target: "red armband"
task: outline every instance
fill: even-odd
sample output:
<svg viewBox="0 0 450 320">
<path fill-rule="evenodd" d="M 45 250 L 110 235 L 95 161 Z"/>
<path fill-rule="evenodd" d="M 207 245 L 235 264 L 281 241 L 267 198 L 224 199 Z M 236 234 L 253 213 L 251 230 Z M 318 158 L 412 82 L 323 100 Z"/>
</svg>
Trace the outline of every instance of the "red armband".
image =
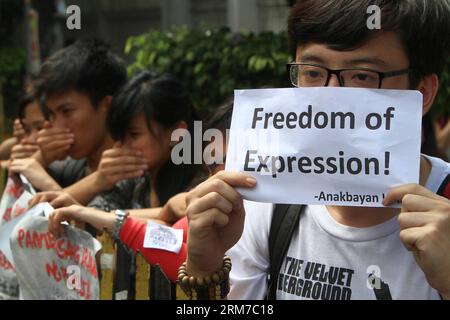
<svg viewBox="0 0 450 320">
<path fill-rule="evenodd" d="M 150 264 L 154 265 L 159 264 L 166 275 L 172 282 L 177 282 L 178 269 L 182 263 L 186 260 L 187 254 L 187 248 L 186 244 L 187 234 L 187 218 L 180 219 L 178 222 L 173 225 L 173 228 L 179 229 L 183 229 L 183 244 L 178 254 L 168 251 L 159 249 L 145 248 L 143 246 L 146 229 L 146 223 L 132 218 L 133 217 L 128 217 L 124 223 L 119 234 L 121 241 L 135 253 L 139 251 Z"/>
</svg>

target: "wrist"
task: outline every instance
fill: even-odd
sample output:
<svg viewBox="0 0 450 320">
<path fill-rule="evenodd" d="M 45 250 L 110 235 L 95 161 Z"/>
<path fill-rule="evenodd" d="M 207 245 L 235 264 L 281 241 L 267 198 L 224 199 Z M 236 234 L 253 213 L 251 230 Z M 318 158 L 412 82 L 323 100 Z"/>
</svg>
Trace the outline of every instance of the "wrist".
<svg viewBox="0 0 450 320">
<path fill-rule="evenodd" d="M 63 189 L 52 179 L 45 179 L 45 178 L 40 181 L 42 181 L 42 185 L 40 187 L 37 183 L 36 186 L 36 187 L 42 191 L 60 191 Z"/>
<path fill-rule="evenodd" d="M 210 275 L 200 276 L 194 276 L 188 272 L 187 263 L 185 262 L 179 267 L 178 274 L 178 283 L 182 289 L 191 300 L 218 300 L 225 299 L 227 296 L 230 288 L 229 281 L 229 275 L 231 268 L 231 260 L 228 256 L 223 257 L 221 266 L 219 270 Z"/>
<path fill-rule="evenodd" d="M 170 203 L 170 201 L 168 201 L 162 208 L 159 213 L 157 217 L 159 219 L 168 223 L 172 223 L 176 222 L 176 221 L 171 214 L 172 210 Z"/>
<path fill-rule="evenodd" d="M 32 157 L 33 158 L 45 168 L 49 166 L 47 165 L 51 164 L 47 162 L 42 152 L 40 150 L 36 152 L 35 152 Z"/>
<path fill-rule="evenodd" d="M 93 190 L 96 194 L 99 193 L 104 192 L 110 190 L 105 182 L 105 180 L 98 170 L 92 173 L 94 180 L 93 186 L 94 190 Z"/>
<path fill-rule="evenodd" d="M 114 211 L 115 215 L 115 221 L 111 236 L 116 241 L 120 239 L 120 232 L 125 222 L 129 215 L 129 211 L 117 210 Z"/>
<path fill-rule="evenodd" d="M 201 266 L 197 264 L 190 259 L 188 254 L 188 257 L 186 261 L 186 271 L 189 275 L 199 277 L 211 276 L 219 270 L 221 269 L 223 262 L 223 256 L 222 254 L 220 258 L 216 258 L 208 259 L 208 264 L 206 265 L 201 265 Z"/>
</svg>

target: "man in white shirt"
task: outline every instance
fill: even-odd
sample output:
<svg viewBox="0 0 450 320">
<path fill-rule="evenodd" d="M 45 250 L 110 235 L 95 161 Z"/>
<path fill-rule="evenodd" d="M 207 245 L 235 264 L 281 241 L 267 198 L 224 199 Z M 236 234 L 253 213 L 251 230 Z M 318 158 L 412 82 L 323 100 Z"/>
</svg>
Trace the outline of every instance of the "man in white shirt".
<svg viewBox="0 0 450 320">
<path fill-rule="evenodd" d="M 450 164 L 438 159 L 422 155 L 420 162 L 420 184 L 408 184 L 391 189 L 384 201 L 385 208 L 330 206 L 306 206 L 281 267 L 276 285 L 276 299 L 450 299 L 450 200 L 436 194 L 440 185 L 450 173 Z M 292 10 L 289 20 L 288 30 L 296 62 L 291 68 L 291 79 L 296 86 L 346 86 L 389 89 L 417 89 L 423 94 L 423 115 L 430 110 L 439 88 L 439 76 L 445 65 L 450 46 L 450 5 L 448 0 L 438 1 L 417 0 L 413 1 L 325 0 L 299 0 Z M 266 278 L 269 266 L 268 238 L 274 205 L 243 201 L 235 187 L 253 188 L 256 184 L 256 180 L 242 173 L 220 172 L 190 192 L 187 198 L 187 213 L 189 221 L 188 256 L 185 273 L 194 279 L 208 277 L 220 271 L 224 254 L 228 252 L 234 265 L 230 273 L 231 289 L 228 297 L 232 299 L 263 299 L 267 294 Z M 381 29 L 369 30 L 366 23 L 368 5 L 377 5 L 381 10 Z M 396 201 L 402 201 L 401 210 L 387 207 Z"/>
</svg>

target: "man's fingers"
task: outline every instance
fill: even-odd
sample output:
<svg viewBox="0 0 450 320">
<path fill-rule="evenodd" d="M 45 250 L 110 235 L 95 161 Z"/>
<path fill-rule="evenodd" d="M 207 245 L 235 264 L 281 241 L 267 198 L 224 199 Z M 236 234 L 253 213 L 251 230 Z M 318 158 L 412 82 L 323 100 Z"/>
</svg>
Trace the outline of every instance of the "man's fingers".
<svg viewBox="0 0 450 320">
<path fill-rule="evenodd" d="M 107 159 L 103 159 L 101 165 L 101 169 L 105 170 L 108 169 L 112 169 L 116 170 L 116 168 L 122 168 L 121 170 L 127 171 L 131 171 L 139 169 L 143 169 L 144 170 L 148 168 L 148 166 L 147 161 L 142 161 L 141 159 L 135 158 L 111 158 Z"/>
<path fill-rule="evenodd" d="M 57 140 L 61 140 L 74 139 L 75 137 L 73 133 L 61 132 L 57 132 L 59 133 L 45 134 L 39 135 L 39 140 L 44 141 L 44 142 L 46 141 L 53 140 L 51 141 Z"/>
<path fill-rule="evenodd" d="M 149 168 L 148 167 L 147 165 L 141 165 L 143 164 L 139 165 L 118 165 L 107 167 L 105 167 L 101 169 L 102 174 L 107 175 L 111 175 L 126 174 L 139 171 L 143 171 Z"/>
<path fill-rule="evenodd" d="M 47 125 L 44 121 L 44 127 L 38 132 L 38 136 L 45 136 L 61 134 L 70 134 L 71 132 L 72 131 L 68 128 L 60 128 L 52 127 L 51 124 L 49 124 Z"/>
<path fill-rule="evenodd" d="M 220 178 L 217 177 L 213 179 L 210 179 L 196 187 L 187 197 L 187 203 L 189 203 L 196 198 L 201 198 L 209 193 L 214 192 L 218 193 L 233 204 L 233 207 L 238 206 L 241 202 L 242 198 L 240 194 L 229 184 Z M 241 186 L 250 187 L 251 182 L 250 184 L 247 180 L 247 176 L 241 176 L 237 177 L 232 177 L 226 180 L 230 182 L 235 186 Z"/>
<path fill-rule="evenodd" d="M 212 208 L 218 209 L 226 214 L 228 214 L 232 211 L 233 207 L 232 203 L 223 197 L 223 196 L 216 192 L 212 192 L 199 199 L 194 200 L 187 209 L 186 213 L 188 214 L 191 212 L 196 213 L 203 212 Z"/>
<path fill-rule="evenodd" d="M 23 160 L 21 159 L 16 159 L 12 161 L 9 167 L 9 171 L 11 171 L 15 173 L 20 172 L 25 169 L 24 166 L 25 165 L 17 160 Z"/>
<path fill-rule="evenodd" d="M 216 178 L 221 180 L 225 182 L 229 185 L 233 187 L 237 187 L 252 188 L 256 186 L 256 182 L 257 182 L 255 178 L 247 174 L 241 172 L 231 171 L 220 171 L 211 178 Z"/>
<path fill-rule="evenodd" d="M 79 203 L 68 194 L 64 192 L 59 192 L 58 196 L 52 200 L 50 202 L 51 206 L 55 208 L 60 208 L 78 204 Z"/>
<path fill-rule="evenodd" d="M 137 150 L 129 149 L 121 147 L 122 148 L 114 148 L 104 151 L 103 156 L 106 157 L 112 157 L 114 158 L 126 156 L 142 158 L 143 156 L 142 152 Z"/>
<path fill-rule="evenodd" d="M 66 150 L 70 148 L 73 145 L 74 141 L 72 140 L 57 140 L 55 141 L 51 141 L 44 143 L 39 142 L 39 147 L 42 151 L 43 153 L 50 154 L 56 154 L 62 150 Z"/>
<path fill-rule="evenodd" d="M 57 210 L 54 211 L 54 212 L 50 214 L 48 222 L 48 230 L 57 238 L 59 238 L 63 233 L 64 228 L 62 224 L 60 223 L 62 222 L 70 220 L 62 213 Z"/>
<path fill-rule="evenodd" d="M 11 156 L 11 158 L 15 160 L 20 159 L 25 159 L 30 157 L 35 153 L 33 152 L 13 152 Z"/>
<path fill-rule="evenodd" d="M 111 181 L 116 181 L 116 183 L 120 181 L 125 180 L 136 178 L 141 176 L 145 173 L 144 172 L 143 170 L 139 170 L 130 172 L 126 173 L 123 173 L 109 176 Z"/>
<path fill-rule="evenodd" d="M 6 171 L 9 167 L 11 163 L 11 161 L 9 160 L 4 160 L 6 161 L 2 161 L 0 162 L 0 166 L 2 169 L 6 169 Z"/>
<path fill-rule="evenodd" d="M 39 200 L 41 199 L 41 195 L 38 194 L 33 197 L 33 198 L 28 201 L 28 204 L 30 208 L 34 206 L 38 203 L 42 201 Z"/>
<path fill-rule="evenodd" d="M 427 212 L 403 212 L 399 214 L 398 219 L 400 226 L 401 230 L 409 228 L 422 227 L 428 224 L 430 224 L 436 221 L 436 218 L 433 213 Z"/>
<path fill-rule="evenodd" d="M 21 137 L 25 135 L 25 131 L 20 121 L 20 119 L 15 119 L 14 124 L 13 130 L 13 134 L 16 138 L 20 139 Z"/>
<path fill-rule="evenodd" d="M 115 166 L 111 167 L 107 167 L 102 169 L 101 172 L 105 177 L 119 176 L 127 174 L 132 172 L 143 171 L 144 169 L 138 166 L 137 167 L 133 169 L 133 168 L 127 167 L 128 170 L 122 170 L 121 166 Z"/>
<path fill-rule="evenodd" d="M 421 240 L 425 238 L 426 234 L 431 231 L 429 227 L 412 227 L 414 228 L 409 228 L 401 230 L 400 233 L 400 238 L 407 250 L 412 251 L 420 251 L 424 250 L 423 245 L 425 242 Z"/>
<path fill-rule="evenodd" d="M 442 199 L 436 198 L 431 198 L 424 196 L 412 194 L 406 194 L 402 199 L 402 212 L 415 212 L 415 211 L 419 212 L 430 211 L 443 205 Z"/>
<path fill-rule="evenodd" d="M 29 157 L 35 153 L 40 148 L 36 145 L 24 144 L 20 144 L 13 147 L 11 153 L 11 158 L 16 159 L 28 158 Z"/>
<path fill-rule="evenodd" d="M 131 155 L 123 155 L 118 158 L 117 159 L 118 162 L 125 164 L 147 164 L 148 162 L 148 160 L 147 159 L 142 157 L 143 156 Z"/>
<path fill-rule="evenodd" d="M 197 215 L 191 220 L 189 222 L 195 230 L 197 228 L 202 229 L 216 226 L 219 227 L 224 227 L 228 224 L 229 220 L 228 215 L 216 208 L 211 208 Z"/>
<path fill-rule="evenodd" d="M 33 152 L 39 149 L 39 146 L 32 144 L 20 144 L 15 146 L 14 146 L 12 150 L 13 151 L 17 150 L 18 151 L 33 151 Z"/>
<path fill-rule="evenodd" d="M 68 146 L 69 146 L 75 141 L 72 139 L 63 139 L 61 140 L 54 140 L 43 142 L 39 142 L 40 148 L 43 149 L 48 150 L 52 150 L 65 147 Z"/>
<path fill-rule="evenodd" d="M 62 159 L 67 156 L 67 151 L 71 148 L 70 144 L 65 143 L 58 146 L 44 149 L 40 149 L 45 159 L 49 158 L 53 160 L 55 159 L 53 158 L 61 159 L 62 157 Z"/>
<path fill-rule="evenodd" d="M 440 201 L 444 200 L 449 201 L 449 200 L 436 194 L 424 187 L 420 185 L 416 184 L 403 184 L 405 185 L 398 186 L 391 189 L 388 193 L 383 202 L 384 205 L 387 206 L 397 201 L 401 201 L 405 195 L 410 194 L 422 196 Z"/>
<path fill-rule="evenodd" d="M 59 193 L 51 191 L 46 192 L 38 193 L 28 202 L 30 207 L 31 207 L 41 202 L 50 202 L 56 198 L 58 197 Z"/>
</svg>

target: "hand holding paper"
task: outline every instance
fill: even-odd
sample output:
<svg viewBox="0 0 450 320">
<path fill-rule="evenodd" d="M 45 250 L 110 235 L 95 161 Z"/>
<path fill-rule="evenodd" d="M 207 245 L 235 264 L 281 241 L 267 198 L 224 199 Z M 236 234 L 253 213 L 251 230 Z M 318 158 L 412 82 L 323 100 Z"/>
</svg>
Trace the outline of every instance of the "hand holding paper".
<svg viewBox="0 0 450 320">
<path fill-rule="evenodd" d="M 422 102 L 421 94 L 417 91 L 399 90 L 381 90 L 354 88 L 339 88 L 326 87 L 320 88 L 266 89 L 258 90 L 235 90 L 235 99 L 226 166 L 226 170 L 247 172 L 258 180 L 258 187 L 253 190 L 241 190 L 244 198 L 260 202 L 302 204 L 316 204 L 382 207 L 383 200 L 390 187 L 406 183 L 417 183 L 419 175 Z"/>
<path fill-rule="evenodd" d="M 239 193 L 235 190 L 236 187 L 247 188 L 253 188 L 256 184 L 256 180 L 243 173 L 219 171 L 220 172 L 198 186 L 188 193 L 186 201 L 188 205 L 186 211 L 189 221 L 188 253 L 189 251 L 187 266 L 189 274 L 198 276 L 209 275 L 220 269 L 224 253 L 234 245 L 239 239 L 243 230 L 245 213 L 242 198 Z"/>
<path fill-rule="evenodd" d="M 435 194 L 424 187 L 416 184 L 408 184 L 391 189 L 384 202 L 387 205 L 395 201 L 402 201 L 402 206 L 401 213 L 399 216 L 400 230 L 400 238 L 407 249 L 413 252 L 415 258 L 417 263 L 421 268 L 427 278 L 428 283 L 440 293 L 444 299 L 450 299 L 450 200 Z"/>
</svg>

